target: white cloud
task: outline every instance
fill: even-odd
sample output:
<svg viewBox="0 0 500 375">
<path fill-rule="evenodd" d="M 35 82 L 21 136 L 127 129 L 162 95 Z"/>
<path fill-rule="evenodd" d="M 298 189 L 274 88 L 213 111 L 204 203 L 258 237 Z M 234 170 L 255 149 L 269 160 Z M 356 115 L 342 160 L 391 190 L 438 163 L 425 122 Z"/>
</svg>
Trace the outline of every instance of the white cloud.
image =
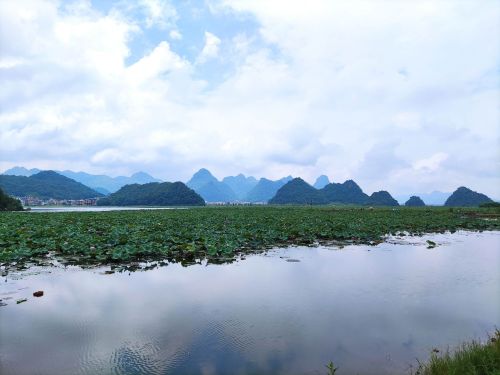
<svg viewBox="0 0 500 375">
<path fill-rule="evenodd" d="M 164 30 L 175 25 L 178 18 L 177 12 L 170 0 L 142 0 L 130 1 L 123 0 L 114 2 L 112 11 L 111 13 L 117 14 L 128 19 L 132 23 L 138 23 L 144 26 L 146 29 L 157 28 Z"/>
<path fill-rule="evenodd" d="M 205 44 L 201 52 L 198 57 L 197 62 L 202 64 L 211 59 L 216 58 L 219 52 L 219 48 L 221 41 L 217 36 L 209 32 L 205 32 Z"/>
<path fill-rule="evenodd" d="M 220 176 L 241 172 L 274 178 L 293 173 L 311 181 L 323 172 L 336 181 L 354 177 L 367 192 L 385 188 L 393 193 L 450 190 L 461 184 L 500 197 L 499 155 L 498 52 L 499 36 L 498 5 L 487 1 L 480 6 L 467 2 L 388 2 L 349 2 L 313 1 L 305 12 L 302 2 L 235 1 L 214 3 L 210 9 L 227 17 L 252 16 L 258 24 L 257 35 L 251 30 L 238 30 L 235 35 L 205 33 L 202 52 L 189 50 L 195 28 L 178 30 L 175 22 L 180 16 L 169 2 L 147 1 L 123 5 L 103 15 L 84 2 L 68 10 L 53 1 L 0 2 L 0 106 L 0 169 L 19 164 L 29 167 L 75 169 L 118 174 L 144 169 L 164 179 L 187 179 L 196 168 L 206 166 Z M 135 35 L 147 36 L 149 27 L 169 28 L 163 37 L 180 42 L 155 41 L 144 54 L 127 66 Z M 216 76 L 215 85 L 203 69 L 214 68 L 208 72 Z M 178 52 L 178 45 L 183 45 L 191 54 Z"/>
<path fill-rule="evenodd" d="M 172 40 L 180 40 L 182 39 L 182 35 L 179 31 L 174 29 L 169 32 L 169 35 Z"/>
<path fill-rule="evenodd" d="M 441 152 L 433 155 L 428 158 L 417 160 L 417 161 L 413 163 L 413 168 L 417 170 L 426 169 L 431 171 L 435 171 L 439 169 L 440 165 L 447 159 L 448 159 L 448 155 L 445 153 Z"/>
<path fill-rule="evenodd" d="M 170 25 L 171 22 L 177 18 L 177 13 L 175 9 L 171 3 L 167 0 L 140 0 L 139 2 L 145 9 L 147 14 L 146 23 L 147 27 L 152 27 L 153 25 L 157 25 L 161 28 L 165 28 Z"/>
<path fill-rule="evenodd" d="M 155 79 L 164 74 L 187 67 L 189 63 L 185 61 L 176 54 L 171 51 L 168 42 L 163 41 L 148 55 L 147 55 L 126 69 L 126 74 L 134 84 L 141 83 L 149 79 Z"/>
</svg>

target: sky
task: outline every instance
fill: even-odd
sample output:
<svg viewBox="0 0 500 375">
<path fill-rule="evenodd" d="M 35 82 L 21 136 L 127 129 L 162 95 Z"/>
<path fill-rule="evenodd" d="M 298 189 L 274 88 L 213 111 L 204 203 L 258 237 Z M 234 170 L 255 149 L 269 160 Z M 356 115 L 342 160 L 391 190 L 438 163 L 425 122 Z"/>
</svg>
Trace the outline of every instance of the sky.
<svg viewBox="0 0 500 375">
<path fill-rule="evenodd" d="M 294 175 L 311 182 L 322 173 L 337 183 L 352 178 L 368 193 L 383 189 L 395 194 L 453 190 L 464 185 L 499 199 L 500 195 L 500 2 L 494 0 L 472 1 L 409 1 L 313 0 L 306 2 L 279 0 L 214 0 L 64 1 L 0 0 L 0 171 L 15 166 L 45 169 L 68 169 L 114 176 L 144 171 L 166 181 L 187 180 L 198 168 L 207 167 L 218 178 L 239 173 L 270 178 Z"/>
</svg>

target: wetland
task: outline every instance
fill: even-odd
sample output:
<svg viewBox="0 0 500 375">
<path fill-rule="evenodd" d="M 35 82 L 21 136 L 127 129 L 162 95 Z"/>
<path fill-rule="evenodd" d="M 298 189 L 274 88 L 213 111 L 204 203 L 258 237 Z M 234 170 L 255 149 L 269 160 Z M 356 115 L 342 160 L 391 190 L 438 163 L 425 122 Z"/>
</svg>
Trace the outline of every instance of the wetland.
<svg viewBox="0 0 500 375">
<path fill-rule="evenodd" d="M 351 207 L 208 207 L 199 209 L 104 212 L 1 213 L 2 282 L 0 292 L 0 372 L 8 374 L 254 374 L 327 374 L 326 364 L 333 360 L 340 374 L 414 374 L 420 361 L 426 361 L 434 350 L 444 351 L 470 339 L 483 340 L 500 324 L 500 236 L 495 209 L 372 209 Z"/>
</svg>

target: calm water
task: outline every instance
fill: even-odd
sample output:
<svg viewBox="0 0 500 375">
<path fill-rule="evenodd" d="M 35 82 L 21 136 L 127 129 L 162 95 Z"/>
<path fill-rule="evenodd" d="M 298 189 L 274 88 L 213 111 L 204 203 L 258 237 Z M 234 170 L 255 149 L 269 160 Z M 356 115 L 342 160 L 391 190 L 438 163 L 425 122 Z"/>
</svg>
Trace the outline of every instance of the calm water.
<svg viewBox="0 0 500 375">
<path fill-rule="evenodd" d="M 187 209 L 184 207 L 157 207 L 145 206 L 141 207 L 137 206 L 35 206 L 30 208 L 30 212 L 93 212 L 116 211 L 143 210 L 160 210 L 183 209 Z"/>
<path fill-rule="evenodd" d="M 1 284 L 0 297 L 7 306 L 0 307 L 0 373 L 5 374 L 276 374 L 326 374 L 325 364 L 332 359 L 339 368 L 338 374 L 408 373 L 416 357 L 424 361 L 432 348 L 446 348 L 467 339 L 487 337 L 487 333 L 500 326 L 500 232 L 462 233 L 451 235 L 435 235 L 382 244 L 376 247 L 352 246 L 340 250 L 321 248 L 295 248 L 275 250 L 228 265 L 196 265 L 185 268 L 175 264 L 149 271 L 104 275 L 105 267 L 97 270 L 61 269 L 35 269 L 41 273 L 8 274 Z M 436 249 L 426 249 L 425 239 L 431 239 L 441 244 Z M 40 298 L 31 297 L 35 290 L 43 290 L 46 294 Z M 16 305 L 16 299 L 27 297 L 27 302 Z"/>
</svg>

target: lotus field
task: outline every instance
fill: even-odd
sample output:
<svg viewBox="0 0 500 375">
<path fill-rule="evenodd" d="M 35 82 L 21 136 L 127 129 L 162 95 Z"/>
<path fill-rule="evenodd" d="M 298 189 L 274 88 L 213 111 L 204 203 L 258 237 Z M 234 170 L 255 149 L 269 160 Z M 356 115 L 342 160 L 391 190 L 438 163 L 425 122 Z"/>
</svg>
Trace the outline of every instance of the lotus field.
<svg viewBox="0 0 500 375">
<path fill-rule="evenodd" d="M 456 209 L 431 207 L 422 208 L 310 207 L 303 206 L 293 207 L 248 206 L 244 207 L 209 207 L 182 209 L 96 212 L 64 212 L 54 213 L 6 212 L 0 213 L 0 261 L 4 269 L 13 268 L 21 269 L 33 264 L 49 264 L 57 261 L 67 265 L 130 265 L 140 267 L 139 263 L 151 261 L 181 262 L 187 265 L 206 259 L 210 262 L 228 262 L 245 253 L 260 251 L 274 247 L 301 245 L 335 244 L 340 246 L 351 243 L 375 244 L 381 242 L 387 234 L 409 235 L 460 230 L 500 230 L 499 218 L 500 212 L 499 208 Z"/>
</svg>

